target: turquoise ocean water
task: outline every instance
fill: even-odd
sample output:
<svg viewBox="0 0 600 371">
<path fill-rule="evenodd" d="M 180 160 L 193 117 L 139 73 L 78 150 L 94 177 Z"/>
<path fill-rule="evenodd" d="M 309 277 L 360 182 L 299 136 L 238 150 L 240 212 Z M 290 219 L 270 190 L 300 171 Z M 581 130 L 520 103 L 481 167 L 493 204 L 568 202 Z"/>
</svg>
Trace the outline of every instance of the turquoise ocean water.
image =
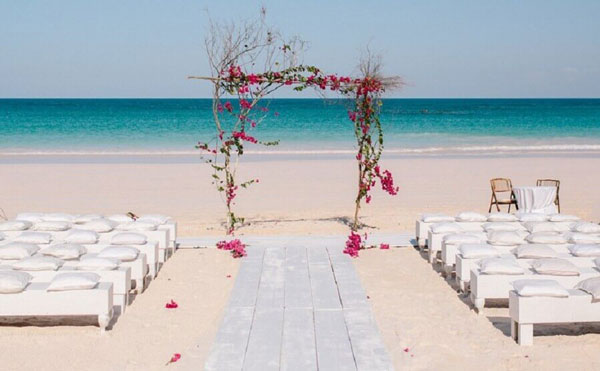
<svg viewBox="0 0 600 371">
<path fill-rule="evenodd" d="M 404 154 L 551 152 L 600 152 L 600 99 L 385 99 L 383 107 L 382 120 L 385 133 L 385 146 L 388 153 Z M 207 141 L 214 137 L 214 128 L 208 99 L 0 99 L 0 154 L 176 154 L 195 154 L 194 146 L 197 141 Z M 248 152 L 270 155 L 285 154 L 303 155 L 308 154 L 353 153 L 354 145 L 351 124 L 347 117 L 347 107 L 344 101 L 312 99 L 282 99 L 267 101 L 270 113 L 255 130 L 254 135 L 263 140 L 281 139 L 281 145 L 274 147 L 249 146 Z"/>
</svg>

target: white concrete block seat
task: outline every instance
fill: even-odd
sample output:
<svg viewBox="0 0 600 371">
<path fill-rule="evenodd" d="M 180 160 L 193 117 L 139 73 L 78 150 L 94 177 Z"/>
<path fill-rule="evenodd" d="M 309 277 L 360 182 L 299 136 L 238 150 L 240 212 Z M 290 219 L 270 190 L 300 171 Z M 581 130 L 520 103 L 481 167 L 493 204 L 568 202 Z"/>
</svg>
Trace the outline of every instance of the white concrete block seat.
<svg viewBox="0 0 600 371">
<path fill-rule="evenodd" d="M 111 215 L 107 217 L 97 214 L 74 215 L 70 214 L 21 213 L 16 215 L 15 220 L 5 223 L 0 223 L 0 231 L 5 234 L 8 238 L 15 237 L 22 231 L 34 231 L 52 232 L 57 238 L 61 239 L 65 237 L 71 229 L 82 230 L 91 230 L 99 233 L 99 242 L 108 243 L 113 236 L 121 232 L 138 232 L 146 235 L 149 241 L 158 243 L 161 254 L 158 258 L 161 264 L 174 252 L 174 243 L 177 233 L 177 224 L 172 218 L 166 216 L 154 215 L 143 216 L 135 221 L 130 217 L 124 214 Z"/>
<path fill-rule="evenodd" d="M 113 285 L 108 282 L 99 282 L 99 277 L 90 273 L 83 274 L 79 273 L 74 276 L 69 273 L 54 277 L 51 282 L 32 282 L 32 277 L 24 272 L 10 272 L 3 270 L 0 273 L 0 317 L 41 317 L 62 316 L 96 316 L 98 324 L 102 332 L 107 328 L 113 315 Z"/>
<path fill-rule="evenodd" d="M 121 246 L 114 248 L 110 246 L 71 244 L 38 244 L 8 241 L 1 241 L 0 246 L 0 265 L 26 271 L 33 270 L 42 270 L 55 271 L 64 266 L 88 270 L 114 270 L 118 267 L 129 269 L 127 281 L 122 284 L 130 289 L 135 288 L 138 293 L 142 293 L 148 270 L 148 266 L 145 254 L 139 252 L 138 248 Z M 122 285 L 115 285 L 115 289 L 121 289 Z M 130 284 L 132 279 L 136 285 Z M 92 254 L 88 251 L 97 251 Z"/>
<path fill-rule="evenodd" d="M 435 214 L 424 214 L 419 217 L 416 222 L 415 231 L 415 239 L 418 245 L 421 250 L 427 246 L 427 238 L 430 227 L 434 224 L 444 222 L 454 222 L 455 218 L 451 216 L 446 215 L 439 213 Z"/>
<path fill-rule="evenodd" d="M 130 291 L 134 291 L 139 294 L 145 290 L 146 277 L 149 275 L 148 269 L 147 258 L 144 253 L 140 253 L 132 260 L 128 260 L 126 261 L 115 258 L 118 260 L 119 268 L 129 269 L 131 282 L 130 287 Z M 103 257 L 99 254 L 105 249 L 99 246 L 97 253 L 89 253 L 82 255 L 81 260 L 68 260 L 64 262 L 64 267 L 72 267 L 74 268 L 81 264 L 82 260 L 100 257 Z M 106 248 L 110 248 L 111 246 L 107 244 Z"/>
<path fill-rule="evenodd" d="M 131 270 L 127 267 L 119 267 L 114 270 L 105 270 L 85 271 L 94 273 L 100 275 L 100 282 L 104 282 L 112 284 L 113 303 L 116 313 L 124 313 L 129 302 L 129 293 L 131 289 Z M 32 277 L 30 282 L 35 283 L 51 282 L 57 275 L 64 273 L 72 273 L 83 272 L 72 266 L 63 266 L 54 271 L 30 271 L 22 270 L 19 272 L 26 272 Z"/>
<path fill-rule="evenodd" d="M 442 243 L 445 237 L 452 234 L 481 234 L 483 231 L 483 222 L 453 222 L 449 223 L 438 223 L 431 226 L 427 236 L 428 246 L 427 244 L 428 252 L 428 261 L 431 263 L 437 262 L 437 256 L 442 250 Z"/>
<path fill-rule="evenodd" d="M 454 222 L 463 227 L 454 233 L 478 231 L 473 227 L 472 223 L 481 223 L 482 227 L 484 222 L 491 223 L 518 223 L 522 225 L 521 229 L 526 231 L 528 222 L 530 225 L 537 224 L 547 224 L 536 227 L 541 230 L 561 232 L 567 232 L 575 223 L 581 223 L 580 219 L 576 216 L 564 214 L 537 214 L 517 212 L 513 214 L 505 213 L 496 213 L 482 214 L 474 212 L 461 212 L 455 217 L 439 213 L 422 214 L 417 220 L 415 226 L 415 237 L 421 249 L 429 246 L 429 233 L 433 225 L 443 223 L 450 223 Z M 593 232 L 589 231 L 585 233 L 600 233 L 600 230 Z M 585 223 L 589 227 L 591 223 Z M 548 224 L 552 225 L 549 230 Z"/>
<path fill-rule="evenodd" d="M 156 277 L 160 264 L 165 262 L 169 249 L 170 229 L 159 230 L 156 225 L 134 222 L 121 225 L 116 222 L 106 219 L 94 219 L 76 225 L 63 221 L 43 221 L 39 222 L 21 221 L 15 221 L 0 223 L 0 229 L 6 241 L 12 241 L 19 240 L 22 235 L 49 235 L 49 241 L 35 239 L 31 242 L 39 243 L 60 242 L 86 244 L 98 243 L 103 244 L 128 244 L 143 245 L 147 242 L 148 246 L 139 246 L 145 252 L 151 265 L 149 269 L 152 277 Z M 126 236 L 133 237 L 134 241 L 122 240 Z M 29 213 L 19 217 L 28 217 L 35 220 Z M 134 236 L 145 236 L 142 241 Z M 154 244 L 158 245 L 158 250 L 154 251 Z M 84 234 L 93 233 L 95 237 Z"/>
<path fill-rule="evenodd" d="M 539 324 L 554 324 L 594 322 L 600 322 L 600 301 L 598 296 L 600 284 L 600 279 L 595 278 L 580 282 L 577 289 L 563 289 L 561 293 L 560 286 L 556 281 L 554 289 L 551 282 L 546 282 L 546 288 L 531 287 L 529 282 L 525 281 L 520 282 L 509 294 L 509 313 L 511 320 L 511 337 L 520 345 L 533 345 L 534 325 Z"/>
<path fill-rule="evenodd" d="M 141 253 L 138 247 L 142 248 L 147 247 L 144 251 L 155 252 L 156 248 L 156 244 L 147 244 L 135 246 L 119 246 L 96 244 L 50 243 L 46 244 L 36 244 L 32 243 L 36 239 L 29 239 L 30 242 L 19 242 L 14 240 L 0 241 L 0 264 L 11 266 L 17 261 L 31 257 L 38 257 L 51 256 L 60 259 L 60 266 L 75 266 L 79 264 L 82 259 L 95 257 L 99 255 L 100 257 L 118 259 L 120 266 L 125 267 L 130 269 L 130 277 L 135 283 L 132 287 L 139 293 L 143 292 L 145 288 L 146 277 L 149 272 L 149 266 L 145 253 Z M 42 232 L 32 232 L 37 234 Z"/>
<path fill-rule="evenodd" d="M 85 250 L 80 246 L 65 245 L 49 246 L 36 252 L 35 244 L 32 250 L 24 250 L 29 245 L 17 244 L 9 244 L 0 247 L 0 270 L 5 273 L 10 271 L 17 272 L 23 272 L 29 275 L 31 282 L 49 282 L 57 276 L 68 273 L 92 273 L 98 276 L 101 282 L 110 282 L 113 286 L 114 302 L 119 313 L 124 312 L 129 301 L 129 293 L 132 287 L 131 267 L 121 266 L 121 262 L 116 259 L 110 259 L 98 258 L 84 254 Z M 47 255 L 52 252 L 54 256 Z"/>
<path fill-rule="evenodd" d="M 480 244 L 461 244 L 458 249 L 454 257 L 455 261 L 455 266 L 456 282 L 462 292 L 467 292 L 471 276 L 471 271 L 478 268 L 478 264 L 482 259 L 496 257 L 505 257 L 518 259 L 526 264 L 531 263 L 532 259 L 552 257 L 561 258 L 569 260 L 580 260 L 579 265 L 590 266 L 594 265 L 592 259 L 579 259 L 569 251 L 569 245 L 551 245 L 547 244 L 541 245 L 535 244 L 513 245 L 502 246 L 498 245 L 492 245 L 488 243 Z M 533 248 L 537 247 L 543 249 L 549 250 L 554 253 L 550 255 L 529 256 L 524 255 L 530 259 L 524 258 L 519 259 L 518 251 L 524 247 Z"/>
<path fill-rule="evenodd" d="M 470 292 L 470 299 L 478 313 L 482 313 L 487 299 L 507 299 L 515 281 L 526 279 L 529 280 L 553 280 L 559 283 L 563 287 L 568 288 L 572 288 L 584 279 L 600 277 L 600 270 L 596 267 L 577 267 L 578 274 L 564 275 L 564 272 L 554 272 L 554 274 L 541 274 L 533 268 L 523 268 L 523 274 L 483 274 L 480 269 L 474 269 L 471 271 Z"/>
</svg>

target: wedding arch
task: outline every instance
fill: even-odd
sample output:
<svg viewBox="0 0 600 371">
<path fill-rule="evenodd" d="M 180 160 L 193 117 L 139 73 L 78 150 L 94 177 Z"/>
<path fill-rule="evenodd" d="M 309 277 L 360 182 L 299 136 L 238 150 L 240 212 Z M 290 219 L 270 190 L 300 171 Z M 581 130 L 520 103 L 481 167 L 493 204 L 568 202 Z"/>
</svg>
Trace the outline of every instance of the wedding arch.
<svg viewBox="0 0 600 371">
<path fill-rule="evenodd" d="M 360 226 L 359 213 L 363 200 L 368 204 L 371 200 L 370 192 L 378 180 L 384 191 L 391 195 L 396 195 L 398 191 L 390 171 L 381 169 L 379 163 L 383 150 L 383 133 L 379 116 L 382 104 L 382 94 L 387 90 L 399 87 L 402 83 L 398 77 L 382 77 L 380 59 L 369 53 L 359 61 L 359 77 L 339 76 L 335 74 L 326 74 L 317 67 L 300 63 L 300 57 L 305 45 L 303 41 L 297 38 L 287 40 L 265 23 L 265 12 L 263 8 L 259 20 L 241 23 L 217 24 L 211 20 L 205 44 L 212 76 L 189 78 L 205 80 L 212 83 L 212 112 L 216 130 L 215 137 L 210 142 L 199 142 L 196 147 L 210 156 L 207 160 L 213 170 L 213 183 L 221 195 L 226 207 L 226 233 L 233 236 L 237 228 L 244 223 L 244 219 L 235 213 L 234 204 L 239 191 L 260 181 L 256 179 L 239 180 L 235 173 L 247 143 L 269 146 L 277 145 L 278 141 L 265 142 L 254 136 L 252 132 L 270 112 L 268 106 L 262 103 L 263 99 L 282 87 L 289 87 L 298 92 L 311 87 L 322 95 L 327 91 L 334 92 L 351 101 L 347 116 L 352 123 L 357 145 L 358 178 L 354 217 L 349 237 L 344 252 L 354 257 L 365 243 L 357 232 Z M 217 247 L 231 251 L 234 257 L 245 256 L 244 244 L 235 239 L 218 243 Z"/>
</svg>

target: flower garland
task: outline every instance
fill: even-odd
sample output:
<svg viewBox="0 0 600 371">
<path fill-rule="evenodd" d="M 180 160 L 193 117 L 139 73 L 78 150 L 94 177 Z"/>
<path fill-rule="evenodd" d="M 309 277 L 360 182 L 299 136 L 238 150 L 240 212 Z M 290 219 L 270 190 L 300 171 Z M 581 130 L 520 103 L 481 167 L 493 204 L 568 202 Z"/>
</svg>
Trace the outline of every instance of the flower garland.
<svg viewBox="0 0 600 371">
<path fill-rule="evenodd" d="M 391 195 L 396 195 L 399 188 L 395 187 L 392 174 L 387 170 L 381 170 L 379 162 L 383 149 L 383 133 L 379 117 L 381 102 L 381 96 L 386 88 L 380 79 L 369 76 L 353 79 L 349 77 L 323 74 L 317 67 L 300 65 L 277 71 L 269 71 L 262 73 L 248 73 L 240 66 L 232 64 L 220 71 L 219 76 L 211 79 L 215 86 L 215 98 L 213 102 L 213 114 L 216 126 L 216 137 L 213 145 L 205 142 L 199 142 L 196 147 L 213 156 L 208 160 L 214 171 L 212 177 L 218 191 L 223 194 L 227 212 L 226 233 L 234 236 L 236 228 L 244 224 L 244 218 L 236 215 L 233 208 L 239 189 L 258 183 L 260 179 L 254 179 L 238 182 L 235 175 L 235 166 L 243 154 L 246 144 L 258 144 L 268 146 L 277 145 L 280 141 L 262 142 L 250 133 L 270 111 L 267 107 L 259 105 L 260 101 L 270 93 L 283 86 L 293 86 L 294 91 L 301 91 L 309 87 L 337 92 L 344 96 L 353 98 L 354 102 L 347 115 L 353 123 L 358 148 L 356 158 L 358 165 L 358 189 L 355 201 L 355 216 L 348 242 L 354 247 L 344 250 L 352 256 L 358 256 L 357 240 L 361 246 L 360 236 L 355 233 L 358 229 L 358 214 L 363 198 L 368 205 L 371 200 L 370 192 L 379 180 L 384 191 Z M 230 96 L 237 98 L 237 102 L 221 99 L 223 92 Z M 281 48 L 285 51 L 289 47 L 285 45 Z"/>
</svg>

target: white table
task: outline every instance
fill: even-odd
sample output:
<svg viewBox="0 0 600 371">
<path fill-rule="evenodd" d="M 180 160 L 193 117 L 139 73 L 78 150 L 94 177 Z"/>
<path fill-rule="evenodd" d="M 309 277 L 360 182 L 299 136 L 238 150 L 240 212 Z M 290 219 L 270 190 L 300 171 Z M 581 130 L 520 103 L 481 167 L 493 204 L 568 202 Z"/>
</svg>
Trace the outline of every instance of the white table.
<svg viewBox="0 0 600 371">
<path fill-rule="evenodd" d="M 523 187 L 513 187 L 513 192 L 516 198 L 518 206 L 520 212 L 537 213 L 541 213 L 548 214 L 557 213 L 557 208 L 554 203 L 557 191 L 556 187 L 546 186 L 525 186 Z"/>
</svg>

